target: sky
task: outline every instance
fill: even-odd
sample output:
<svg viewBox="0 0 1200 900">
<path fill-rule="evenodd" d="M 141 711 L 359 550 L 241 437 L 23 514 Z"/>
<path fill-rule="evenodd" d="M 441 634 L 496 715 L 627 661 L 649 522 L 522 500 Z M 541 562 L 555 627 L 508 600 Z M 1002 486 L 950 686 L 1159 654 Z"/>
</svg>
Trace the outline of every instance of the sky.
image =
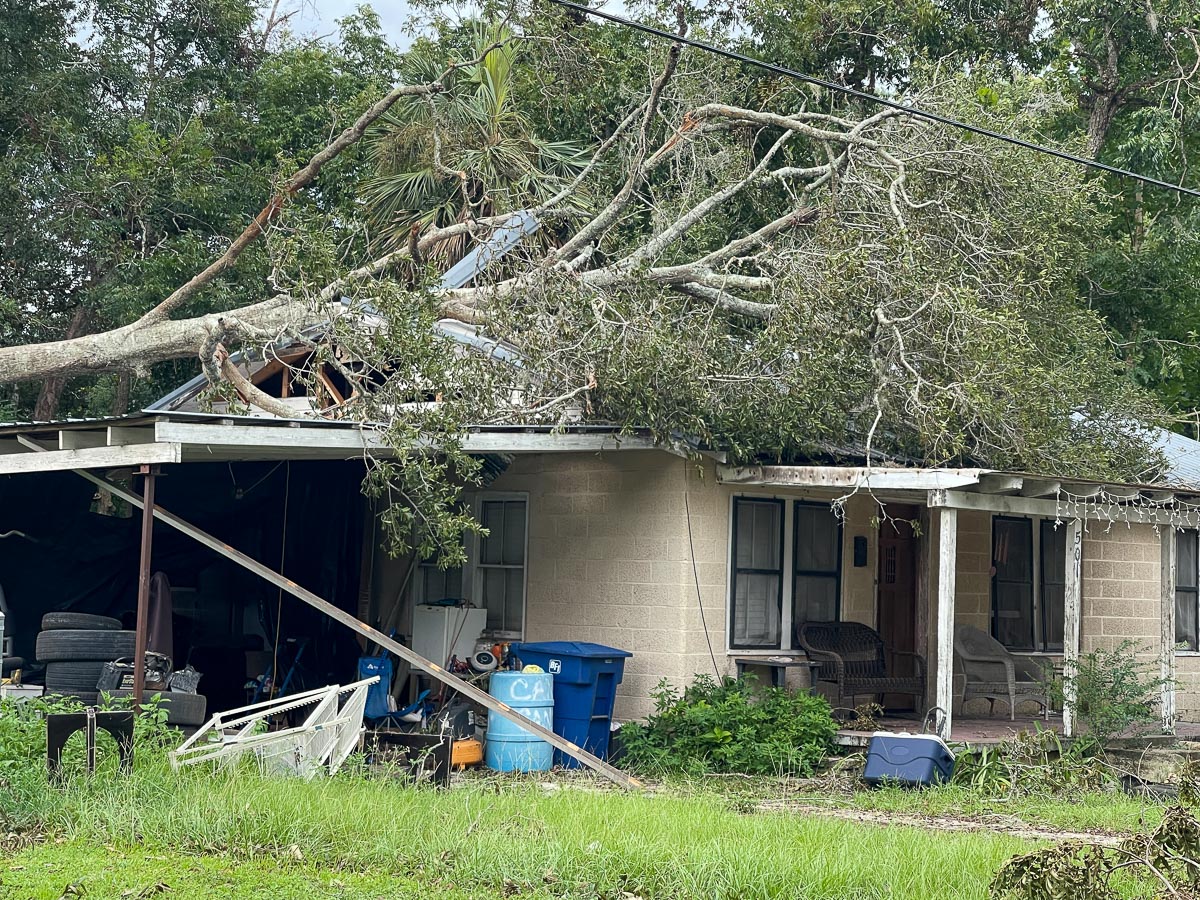
<svg viewBox="0 0 1200 900">
<path fill-rule="evenodd" d="M 353 12 L 358 6 L 363 4 L 363 0 L 304 0 L 298 3 L 285 1 L 280 4 L 281 8 L 299 10 L 290 22 L 296 34 L 321 36 L 335 33 L 337 20 Z M 403 0 L 374 0 L 365 4 L 371 6 L 380 17 L 384 31 L 393 42 L 402 47 L 407 47 L 412 38 L 403 31 L 412 13 L 408 3 Z"/>
</svg>

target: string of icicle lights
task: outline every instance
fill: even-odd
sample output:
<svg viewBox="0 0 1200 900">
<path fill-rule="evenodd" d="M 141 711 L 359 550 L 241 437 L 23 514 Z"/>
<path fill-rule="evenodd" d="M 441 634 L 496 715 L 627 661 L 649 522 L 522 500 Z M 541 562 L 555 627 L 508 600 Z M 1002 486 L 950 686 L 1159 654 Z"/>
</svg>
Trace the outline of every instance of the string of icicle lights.
<svg viewBox="0 0 1200 900">
<path fill-rule="evenodd" d="M 1137 524 L 1151 524 L 1157 534 L 1165 523 L 1179 529 L 1200 529 L 1200 502 L 1190 502 L 1173 495 L 1160 500 L 1143 496 L 1140 492 L 1131 496 L 1121 496 L 1102 487 L 1090 494 L 1076 494 L 1060 488 L 1055 494 L 1055 526 L 1060 525 L 1071 519 L 1080 519 L 1087 531 L 1089 520 L 1100 520 L 1106 522 L 1105 533 L 1110 532 L 1114 525 L 1123 523 L 1128 527 Z M 1171 494 L 1167 488 L 1164 493 Z"/>
</svg>

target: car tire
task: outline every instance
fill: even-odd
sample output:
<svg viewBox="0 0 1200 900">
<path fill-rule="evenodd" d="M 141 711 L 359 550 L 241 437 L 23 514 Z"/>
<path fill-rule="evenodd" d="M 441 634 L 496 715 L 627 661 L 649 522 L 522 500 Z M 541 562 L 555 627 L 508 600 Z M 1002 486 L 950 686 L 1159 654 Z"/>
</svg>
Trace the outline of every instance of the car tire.
<svg viewBox="0 0 1200 900">
<path fill-rule="evenodd" d="M 45 672 L 45 688 L 49 693 L 93 692 L 97 691 L 97 683 L 105 664 L 105 661 L 59 661 L 47 664 Z"/>
<path fill-rule="evenodd" d="M 145 691 L 145 699 L 160 697 L 159 706 L 167 712 L 166 724 L 174 726 L 200 726 L 206 721 L 207 702 L 205 695 L 166 691 Z M 133 691 L 128 689 L 119 689 L 103 692 L 114 698 L 132 696 Z"/>
<path fill-rule="evenodd" d="M 36 646 L 36 655 L 39 662 L 80 661 L 110 661 L 133 656 L 135 651 L 135 632 L 86 629 L 65 630 L 42 631 L 38 636 Z"/>
<path fill-rule="evenodd" d="M 93 706 L 98 704 L 99 696 L 99 692 L 94 690 L 90 691 L 55 691 L 53 692 L 48 690 L 43 697 L 48 700 L 53 700 L 57 698 L 61 698 L 78 700 L 86 706 Z"/>
<path fill-rule="evenodd" d="M 78 630 L 82 629 L 91 630 L 118 631 L 123 627 L 120 620 L 112 617 L 72 612 L 51 612 L 44 615 L 41 622 L 42 631 L 61 630 Z"/>
</svg>

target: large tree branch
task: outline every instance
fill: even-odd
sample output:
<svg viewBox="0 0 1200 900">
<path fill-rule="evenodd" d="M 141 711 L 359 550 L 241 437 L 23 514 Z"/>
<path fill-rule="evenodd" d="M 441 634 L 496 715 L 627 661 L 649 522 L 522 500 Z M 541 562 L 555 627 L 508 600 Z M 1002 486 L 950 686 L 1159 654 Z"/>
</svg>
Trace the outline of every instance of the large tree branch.
<svg viewBox="0 0 1200 900">
<path fill-rule="evenodd" d="M 312 157 L 308 163 L 286 180 L 266 205 L 220 257 L 190 279 L 138 320 L 134 325 L 146 325 L 167 319 L 171 313 L 224 272 L 233 267 L 243 253 L 267 228 L 278 216 L 286 204 L 301 190 L 313 182 L 327 164 L 360 140 L 368 127 L 401 98 L 406 96 L 431 95 L 442 90 L 442 85 L 439 81 L 427 84 L 398 86 L 375 103 L 333 141 Z"/>
<path fill-rule="evenodd" d="M 650 141 L 650 133 L 661 103 L 663 92 L 675 73 L 683 46 L 680 42 L 674 42 L 669 49 L 664 69 L 652 84 L 649 98 L 645 104 L 639 142 L 626 181 L 604 209 L 567 241 L 552 257 L 553 262 L 567 262 L 578 252 L 609 229 L 615 222 L 645 177 L 647 170 L 645 164 Z M 679 35 L 685 35 L 687 29 L 681 6 L 679 13 Z"/>
</svg>

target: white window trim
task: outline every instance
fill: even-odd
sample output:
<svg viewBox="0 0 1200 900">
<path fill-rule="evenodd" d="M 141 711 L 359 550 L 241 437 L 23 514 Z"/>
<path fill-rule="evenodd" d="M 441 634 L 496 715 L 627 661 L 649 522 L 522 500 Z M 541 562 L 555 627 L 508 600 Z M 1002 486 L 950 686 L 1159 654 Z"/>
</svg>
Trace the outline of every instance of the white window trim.
<svg viewBox="0 0 1200 900">
<path fill-rule="evenodd" d="M 727 552 L 725 571 L 725 603 L 726 607 L 725 654 L 730 657 L 774 657 L 802 652 L 794 645 L 794 594 L 796 574 L 794 570 L 795 536 L 795 507 L 797 503 L 824 504 L 828 501 L 821 498 L 764 492 L 745 491 L 731 494 L 728 505 L 728 534 L 726 542 Z M 780 619 L 781 643 L 780 648 L 737 648 L 732 646 L 734 626 L 733 611 L 734 518 L 738 499 L 759 500 L 778 500 L 783 502 L 783 507 L 782 604 Z M 837 605 L 840 616 L 845 604 L 846 579 L 843 572 L 839 572 Z M 842 522 L 842 545 L 839 549 L 840 564 L 844 567 L 845 553 L 845 528 Z"/>
<path fill-rule="evenodd" d="M 472 508 L 476 521 L 482 521 L 482 507 L 484 502 L 523 501 L 525 510 L 524 533 L 524 556 L 521 605 L 522 611 L 520 632 L 484 632 L 508 640 L 522 641 L 527 630 L 529 567 L 529 525 L 531 517 L 529 492 L 481 492 L 474 497 Z M 464 593 L 470 584 L 470 601 L 480 608 L 484 608 L 481 601 L 483 573 L 479 564 L 480 552 L 480 536 L 472 533 L 468 542 L 467 561 L 463 570 Z"/>
</svg>

